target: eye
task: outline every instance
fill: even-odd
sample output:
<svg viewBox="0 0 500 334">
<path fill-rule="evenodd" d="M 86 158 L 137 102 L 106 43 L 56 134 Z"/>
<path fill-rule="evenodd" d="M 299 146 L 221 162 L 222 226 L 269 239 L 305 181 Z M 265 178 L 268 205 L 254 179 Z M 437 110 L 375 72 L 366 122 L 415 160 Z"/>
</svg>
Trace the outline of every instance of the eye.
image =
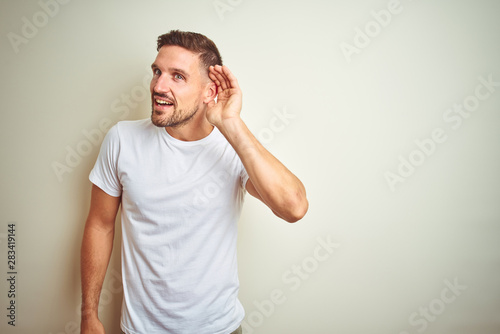
<svg viewBox="0 0 500 334">
<path fill-rule="evenodd" d="M 180 74 L 174 74 L 174 78 L 178 80 L 184 80 L 184 77 Z"/>
<path fill-rule="evenodd" d="M 157 68 L 154 68 L 153 70 L 153 74 L 156 76 L 160 76 L 161 75 L 161 71 Z"/>
</svg>

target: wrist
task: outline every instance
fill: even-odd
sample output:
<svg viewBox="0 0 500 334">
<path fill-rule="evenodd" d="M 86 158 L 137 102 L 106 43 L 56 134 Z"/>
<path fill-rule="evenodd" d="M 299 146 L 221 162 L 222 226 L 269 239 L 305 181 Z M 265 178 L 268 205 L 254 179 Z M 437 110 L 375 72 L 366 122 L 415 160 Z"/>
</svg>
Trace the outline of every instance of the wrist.
<svg viewBox="0 0 500 334">
<path fill-rule="evenodd" d="M 222 133 L 229 143 L 235 150 L 237 154 L 241 157 L 250 155 L 254 152 L 259 151 L 261 146 L 257 139 L 255 137 L 250 131 L 242 119 L 238 115 L 238 117 L 229 118 L 224 120 L 218 128 L 221 133 Z"/>
<path fill-rule="evenodd" d="M 99 320 L 98 315 L 98 310 L 93 308 L 86 308 L 82 307 L 81 312 L 81 318 L 82 322 L 89 322 L 97 320 Z"/>
<path fill-rule="evenodd" d="M 219 123 L 215 125 L 224 136 L 229 139 L 228 137 L 232 137 L 236 134 L 241 133 L 241 129 L 245 126 L 243 121 L 238 114 L 237 116 L 228 117 L 221 119 Z"/>
</svg>

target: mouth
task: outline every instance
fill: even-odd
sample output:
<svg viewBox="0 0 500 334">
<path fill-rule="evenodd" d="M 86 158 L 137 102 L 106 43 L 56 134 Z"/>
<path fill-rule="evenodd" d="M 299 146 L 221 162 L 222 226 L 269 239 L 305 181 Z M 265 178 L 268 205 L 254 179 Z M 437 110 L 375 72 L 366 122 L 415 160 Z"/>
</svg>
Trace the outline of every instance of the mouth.
<svg viewBox="0 0 500 334">
<path fill-rule="evenodd" d="M 174 104 L 172 101 L 163 98 L 155 97 L 153 98 L 155 109 L 160 110 L 167 110 L 175 105 Z"/>
</svg>

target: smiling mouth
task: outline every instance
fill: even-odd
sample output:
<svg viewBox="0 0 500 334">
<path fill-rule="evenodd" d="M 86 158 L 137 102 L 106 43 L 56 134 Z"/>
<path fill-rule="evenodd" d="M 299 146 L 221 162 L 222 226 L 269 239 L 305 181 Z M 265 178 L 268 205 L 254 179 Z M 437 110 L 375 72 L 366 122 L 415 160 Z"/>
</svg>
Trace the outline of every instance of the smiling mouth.
<svg viewBox="0 0 500 334">
<path fill-rule="evenodd" d="M 154 100 L 156 105 L 159 106 L 172 106 L 173 104 L 174 103 L 164 100 L 160 99 L 156 99 Z"/>
</svg>

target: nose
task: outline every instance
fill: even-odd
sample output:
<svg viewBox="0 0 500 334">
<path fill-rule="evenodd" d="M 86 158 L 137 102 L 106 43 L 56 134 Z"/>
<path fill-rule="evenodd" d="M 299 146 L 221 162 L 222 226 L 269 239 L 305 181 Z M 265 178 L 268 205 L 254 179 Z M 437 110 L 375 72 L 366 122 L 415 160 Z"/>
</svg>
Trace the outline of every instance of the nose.
<svg viewBox="0 0 500 334">
<path fill-rule="evenodd" d="M 157 93 L 168 93 L 170 90 L 170 84 L 168 78 L 165 77 L 167 76 L 161 75 L 157 77 L 153 77 L 150 88 L 152 93 L 156 92 Z"/>
</svg>

